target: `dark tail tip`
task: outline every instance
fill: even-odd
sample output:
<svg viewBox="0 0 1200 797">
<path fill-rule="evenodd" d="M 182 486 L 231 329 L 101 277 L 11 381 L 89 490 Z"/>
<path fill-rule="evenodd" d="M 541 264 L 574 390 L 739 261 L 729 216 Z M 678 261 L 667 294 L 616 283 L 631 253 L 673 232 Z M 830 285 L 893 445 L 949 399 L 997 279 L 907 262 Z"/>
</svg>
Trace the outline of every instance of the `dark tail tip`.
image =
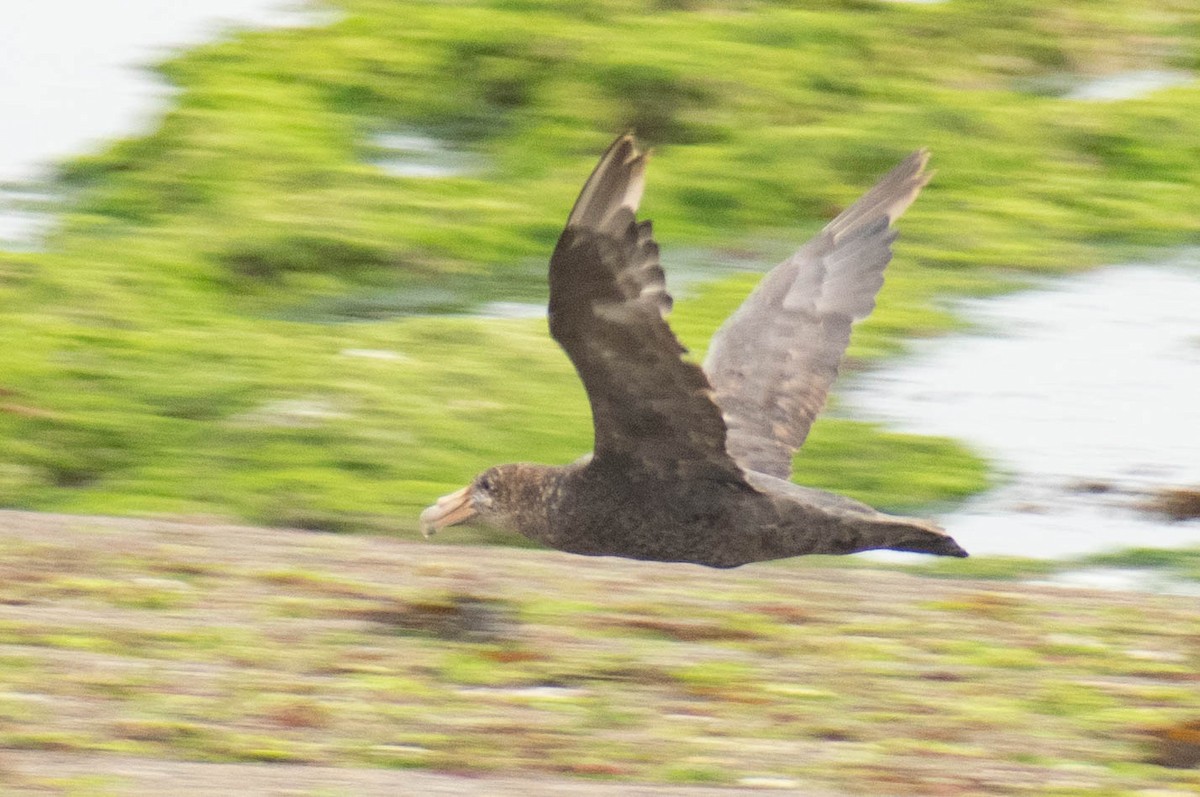
<svg viewBox="0 0 1200 797">
<path fill-rule="evenodd" d="M 969 556 L 968 552 L 964 549 L 950 536 L 943 534 L 926 533 L 918 539 L 910 539 L 889 547 L 894 550 L 960 558 L 965 558 Z"/>
<path fill-rule="evenodd" d="M 969 557 L 969 553 L 950 537 L 946 537 L 944 549 L 937 552 L 938 555 L 950 556 L 960 558 L 965 558 Z"/>
<path fill-rule="evenodd" d="M 970 556 L 945 530 L 932 521 L 916 519 L 904 519 L 903 531 L 895 542 L 886 546 L 894 550 L 960 558 Z"/>
</svg>

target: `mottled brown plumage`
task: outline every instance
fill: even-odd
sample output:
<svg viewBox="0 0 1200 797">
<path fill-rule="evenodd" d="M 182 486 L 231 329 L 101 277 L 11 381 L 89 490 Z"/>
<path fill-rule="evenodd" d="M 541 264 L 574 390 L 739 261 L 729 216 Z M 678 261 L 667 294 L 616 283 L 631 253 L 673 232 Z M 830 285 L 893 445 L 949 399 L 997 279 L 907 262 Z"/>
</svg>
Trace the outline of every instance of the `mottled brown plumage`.
<svg viewBox="0 0 1200 797">
<path fill-rule="evenodd" d="M 587 391 L 594 422 L 595 452 L 567 466 L 496 465 L 421 513 L 425 534 L 476 518 L 568 552 L 726 567 L 805 554 L 846 554 L 873 548 L 958 556 L 967 554 L 933 522 L 884 514 L 852 499 L 790 483 L 791 461 L 824 403 L 849 339 L 851 324 L 871 312 L 896 233 L 891 226 L 926 183 L 924 151 L 914 153 L 785 262 L 776 267 L 715 335 L 704 368 L 683 359 L 684 350 L 664 320 L 672 305 L 649 222 L 635 219 L 643 188 L 646 157 L 627 134 L 611 145 L 582 190 L 550 261 L 549 329 L 573 363 Z"/>
</svg>

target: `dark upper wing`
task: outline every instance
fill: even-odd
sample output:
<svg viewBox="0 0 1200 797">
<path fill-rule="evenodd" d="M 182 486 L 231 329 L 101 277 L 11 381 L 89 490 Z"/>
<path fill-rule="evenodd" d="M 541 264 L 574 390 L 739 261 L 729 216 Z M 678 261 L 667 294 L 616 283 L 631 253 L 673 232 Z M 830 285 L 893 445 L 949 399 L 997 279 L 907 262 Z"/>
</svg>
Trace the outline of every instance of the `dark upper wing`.
<svg viewBox="0 0 1200 797">
<path fill-rule="evenodd" d="M 890 245 L 898 235 L 890 225 L 907 208 L 930 177 L 923 172 L 928 156 L 923 149 L 909 156 L 874 187 L 786 261 L 774 268 L 714 336 L 704 365 L 728 424 L 728 451 L 743 468 L 786 479 L 790 477 L 793 452 L 802 445 L 814 419 L 821 410 L 849 340 L 851 323 L 870 314 L 883 281 L 883 271 L 891 257 Z"/>
<path fill-rule="evenodd" d="M 550 332 L 568 354 L 584 385 L 591 405 L 595 434 L 594 464 L 661 478 L 710 478 L 743 481 L 742 472 L 725 450 L 725 425 L 702 368 L 681 359 L 684 350 L 663 319 L 671 305 L 649 221 L 638 222 L 635 217 L 644 182 L 645 155 L 637 150 L 632 136 L 625 135 L 609 148 L 582 190 L 550 261 Z"/>
</svg>

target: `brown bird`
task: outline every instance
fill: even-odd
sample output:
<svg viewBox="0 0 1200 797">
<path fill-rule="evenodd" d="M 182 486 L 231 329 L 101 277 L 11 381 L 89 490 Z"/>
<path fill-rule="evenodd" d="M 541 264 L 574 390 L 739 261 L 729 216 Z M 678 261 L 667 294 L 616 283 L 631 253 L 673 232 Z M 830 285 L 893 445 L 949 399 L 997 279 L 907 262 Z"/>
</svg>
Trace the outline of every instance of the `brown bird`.
<svg viewBox="0 0 1200 797">
<path fill-rule="evenodd" d="M 934 522 L 885 514 L 855 500 L 789 482 L 792 459 L 824 404 L 850 336 L 851 323 L 872 311 L 897 234 L 891 226 L 927 182 L 925 151 L 914 152 L 785 262 L 774 268 L 714 336 L 703 368 L 682 358 L 685 351 L 664 320 L 672 304 L 649 221 L 636 220 L 647 158 L 629 134 L 614 141 L 582 189 L 550 261 L 549 328 L 576 368 L 586 390 L 594 421 L 594 452 L 568 465 L 505 464 L 486 469 L 465 488 L 441 498 L 420 515 L 424 536 L 474 518 L 567 552 L 725 567 L 808 554 L 846 554 L 875 548 L 964 557 L 967 553 Z"/>
</svg>

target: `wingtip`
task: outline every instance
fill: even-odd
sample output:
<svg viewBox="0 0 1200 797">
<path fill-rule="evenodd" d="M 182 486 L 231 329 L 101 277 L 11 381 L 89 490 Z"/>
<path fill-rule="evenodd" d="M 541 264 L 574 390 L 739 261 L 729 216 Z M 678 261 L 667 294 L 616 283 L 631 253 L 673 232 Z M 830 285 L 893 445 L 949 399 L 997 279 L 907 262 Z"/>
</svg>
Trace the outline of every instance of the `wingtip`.
<svg viewBox="0 0 1200 797">
<path fill-rule="evenodd" d="M 931 156 L 931 151 L 926 147 L 921 147 L 908 155 L 891 173 L 898 177 L 916 182 L 919 187 L 926 185 L 935 172 L 927 169 Z M 888 175 L 879 182 L 882 182 L 887 179 Z"/>
<path fill-rule="evenodd" d="M 931 150 L 927 147 L 922 146 L 911 152 L 901 163 L 902 166 L 909 164 L 916 164 L 914 171 L 919 172 L 925 168 L 931 156 Z"/>
<path fill-rule="evenodd" d="M 626 132 L 615 139 L 602 156 L 586 182 L 567 220 L 567 226 L 600 227 L 611 217 L 614 209 L 624 207 L 636 213 L 644 189 L 645 169 L 648 153 L 638 147 L 636 139 L 632 132 Z"/>
<path fill-rule="evenodd" d="M 611 160 L 619 160 L 623 164 L 630 164 L 647 156 L 647 152 L 639 147 L 635 133 L 631 130 L 618 135 L 602 155 L 598 164 L 602 165 Z"/>
<path fill-rule="evenodd" d="M 925 146 L 915 151 L 910 157 L 914 157 L 917 167 L 914 173 L 918 190 L 928 184 L 936 174 L 936 170 L 929 169 L 928 166 L 931 156 L 931 150 Z"/>
<path fill-rule="evenodd" d="M 929 148 L 923 147 L 914 151 L 879 181 L 874 189 L 867 194 L 868 197 L 878 189 L 882 196 L 889 225 L 894 224 L 915 200 L 921 191 L 934 177 L 936 171 L 927 169 L 931 154 Z"/>
</svg>

